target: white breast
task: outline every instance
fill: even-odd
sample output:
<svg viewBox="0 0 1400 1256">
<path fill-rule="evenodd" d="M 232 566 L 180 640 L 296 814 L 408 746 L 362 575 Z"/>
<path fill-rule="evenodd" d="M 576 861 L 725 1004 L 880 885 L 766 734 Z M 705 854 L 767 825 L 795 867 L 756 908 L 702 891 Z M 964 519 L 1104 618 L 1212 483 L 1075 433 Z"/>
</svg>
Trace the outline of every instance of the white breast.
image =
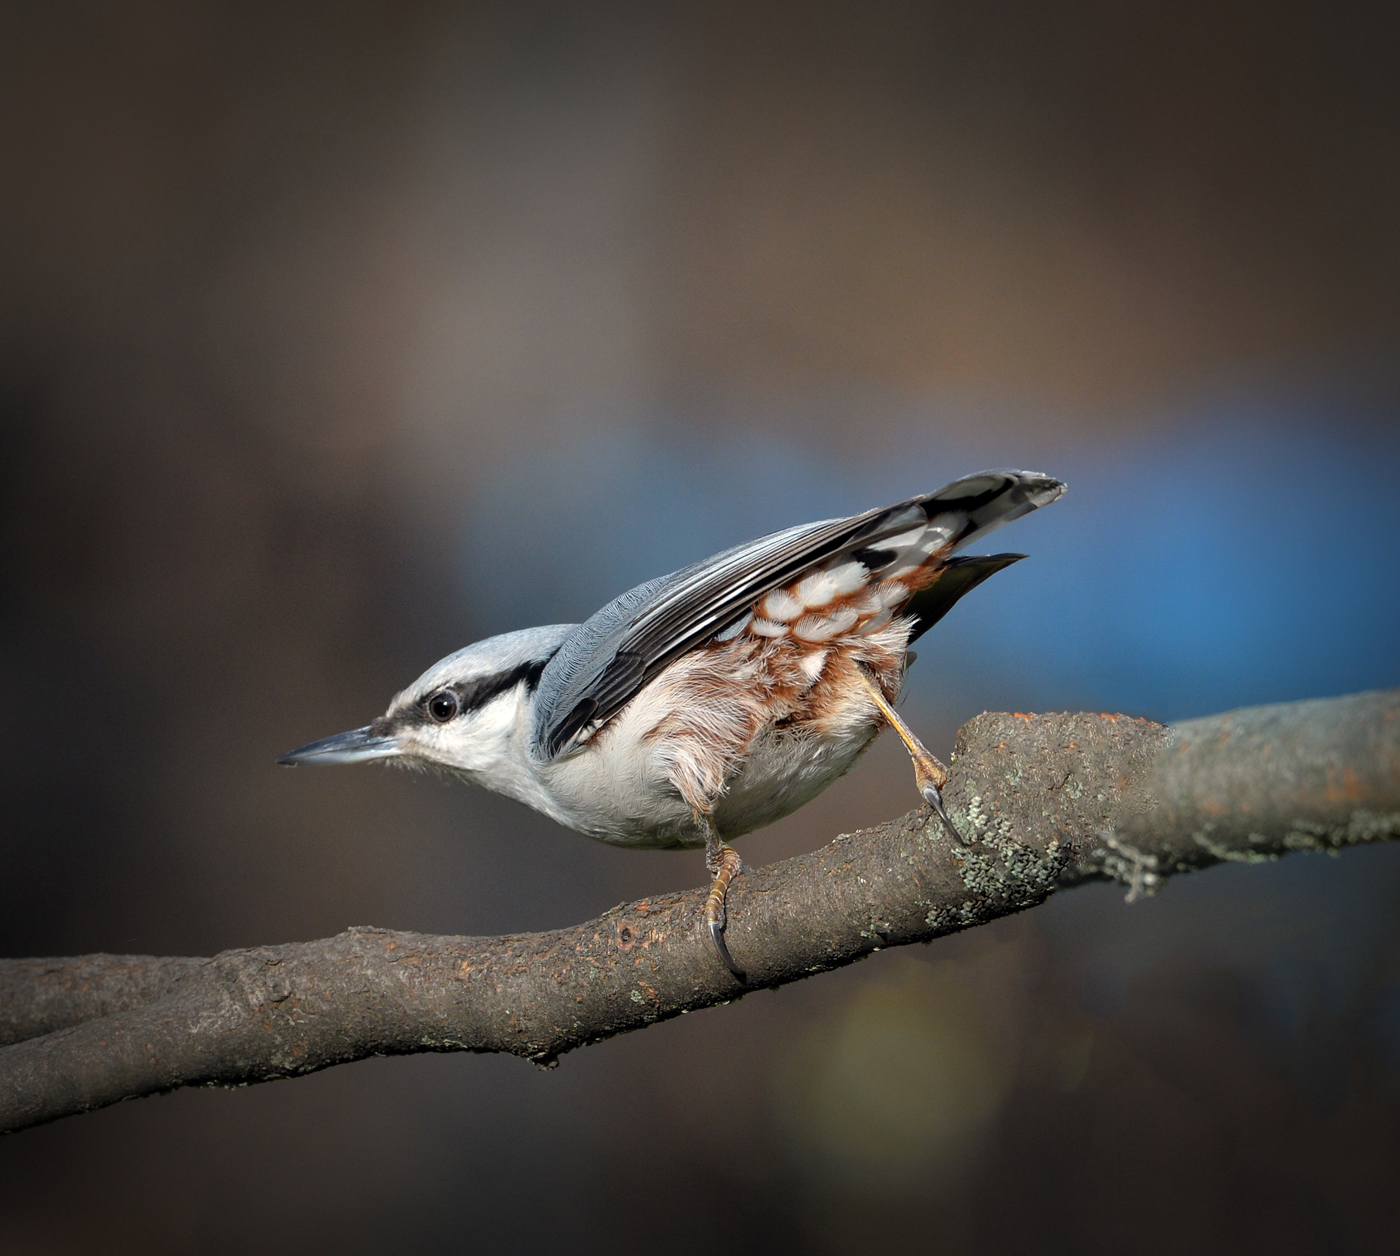
<svg viewBox="0 0 1400 1256">
<path fill-rule="evenodd" d="M 666 712 L 654 709 L 658 695 L 654 685 L 646 688 L 598 735 L 576 751 L 535 769 L 548 789 L 564 823 L 589 836 L 616 845 L 668 848 L 702 846 L 704 841 L 688 805 L 670 779 L 663 743 L 651 735 Z"/>
<path fill-rule="evenodd" d="M 573 754 L 537 769 L 552 798 L 554 813 L 563 823 L 601 841 L 634 847 L 685 848 L 702 846 L 705 840 L 692 811 L 672 781 L 673 759 L 663 738 L 650 735 L 660 721 L 650 703 L 639 700 L 621 712 L 603 736 L 595 739 Z M 766 728 L 753 740 L 741 764 L 729 776 L 713 812 L 715 826 L 727 841 L 776 821 L 805 804 L 851 768 L 880 731 L 873 703 L 865 713 L 856 711 L 820 736 L 806 730 Z"/>
</svg>

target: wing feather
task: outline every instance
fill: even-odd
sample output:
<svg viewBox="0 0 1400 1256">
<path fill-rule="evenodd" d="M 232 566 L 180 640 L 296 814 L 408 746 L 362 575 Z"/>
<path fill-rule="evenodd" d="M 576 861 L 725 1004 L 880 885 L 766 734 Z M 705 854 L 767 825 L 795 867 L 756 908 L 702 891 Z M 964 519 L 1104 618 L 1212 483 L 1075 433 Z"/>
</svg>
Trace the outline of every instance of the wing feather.
<svg viewBox="0 0 1400 1256">
<path fill-rule="evenodd" d="M 702 562 L 632 590 L 598 612 L 567 642 L 542 676 L 532 740 L 535 755 L 548 760 L 570 751 L 615 715 L 642 686 L 677 657 L 725 633 L 752 611 L 757 600 L 822 564 L 847 555 L 873 572 L 896 562 L 923 563 L 932 545 L 951 552 L 974 538 L 1059 497 L 1065 486 L 1047 476 L 1019 471 L 991 471 L 964 478 L 936 492 L 846 518 L 803 525 L 730 549 Z"/>
</svg>

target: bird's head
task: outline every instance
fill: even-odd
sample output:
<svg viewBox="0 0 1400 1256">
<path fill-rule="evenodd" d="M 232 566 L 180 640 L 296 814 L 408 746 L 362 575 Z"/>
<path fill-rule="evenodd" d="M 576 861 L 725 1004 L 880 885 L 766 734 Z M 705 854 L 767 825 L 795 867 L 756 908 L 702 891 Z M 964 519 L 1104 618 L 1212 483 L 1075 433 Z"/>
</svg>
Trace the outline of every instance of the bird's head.
<svg viewBox="0 0 1400 1256">
<path fill-rule="evenodd" d="M 283 765 L 352 763 L 374 761 L 396 762 L 405 766 L 443 769 L 472 777 L 491 776 L 511 753 L 520 728 L 522 708 L 530 701 L 544 669 L 573 625 L 560 625 L 520 631 L 484 640 L 442 659 L 394 698 L 385 714 L 364 727 L 312 742 L 278 758 Z"/>
</svg>

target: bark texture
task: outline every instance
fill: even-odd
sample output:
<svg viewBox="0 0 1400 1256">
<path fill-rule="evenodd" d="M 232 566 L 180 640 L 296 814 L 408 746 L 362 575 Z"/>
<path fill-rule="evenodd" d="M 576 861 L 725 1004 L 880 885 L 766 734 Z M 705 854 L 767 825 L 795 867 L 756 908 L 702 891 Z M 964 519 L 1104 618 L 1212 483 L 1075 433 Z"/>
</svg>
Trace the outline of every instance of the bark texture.
<svg viewBox="0 0 1400 1256">
<path fill-rule="evenodd" d="M 750 980 L 740 986 L 716 958 L 701 925 L 704 888 L 627 904 L 579 926 L 545 933 L 480 938 L 435 936 L 359 927 L 320 941 L 230 951 L 208 959 L 97 955 L 67 959 L 0 960 L 0 1067 L 0 1130 L 13 1131 L 131 1098 L 189 1085 L 240 1085 L 292 1076 L 375 1055 L 436 1051 L 510 1052 L 550 1067 L 563 1052 L 668 1018 L 854 962 L 883 947 L 930 940 L 1038 904 L 1058 889 L 1093 879 L 1116 878 L 1135 896 L 1155 891 L 1168 876 L 1223 861 L 1266 861 L 1300 849 L 1327 850 L 1400 836 L 1400 690 L 1239 711 L 1167 727 L 1120 715 L 985 713 L 961 729 L 946 798 L 963 841 L 953 841 L 925 808 L 886 824 L 839 837 L 811 854 L 743 873 L 730 892 L 727 939 Z"/>
</svg>

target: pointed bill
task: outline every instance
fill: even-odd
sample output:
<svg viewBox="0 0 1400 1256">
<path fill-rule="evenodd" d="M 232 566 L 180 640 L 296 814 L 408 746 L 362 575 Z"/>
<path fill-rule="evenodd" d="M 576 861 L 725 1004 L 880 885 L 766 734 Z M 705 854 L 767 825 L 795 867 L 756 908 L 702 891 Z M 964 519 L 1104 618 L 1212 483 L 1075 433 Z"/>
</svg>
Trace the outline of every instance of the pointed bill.
<svg viewBox="0 0 1400 1256">
<path fill-rule="evenodd" d="M 398 756 L 403 749 L 398 738 L 384 735 L 376 730 L 373 724 L 310 743 L 279 757 L 277 763 L 289 766 L 301 764 L 338 764 L 355 763 Z"/>
</svg>

